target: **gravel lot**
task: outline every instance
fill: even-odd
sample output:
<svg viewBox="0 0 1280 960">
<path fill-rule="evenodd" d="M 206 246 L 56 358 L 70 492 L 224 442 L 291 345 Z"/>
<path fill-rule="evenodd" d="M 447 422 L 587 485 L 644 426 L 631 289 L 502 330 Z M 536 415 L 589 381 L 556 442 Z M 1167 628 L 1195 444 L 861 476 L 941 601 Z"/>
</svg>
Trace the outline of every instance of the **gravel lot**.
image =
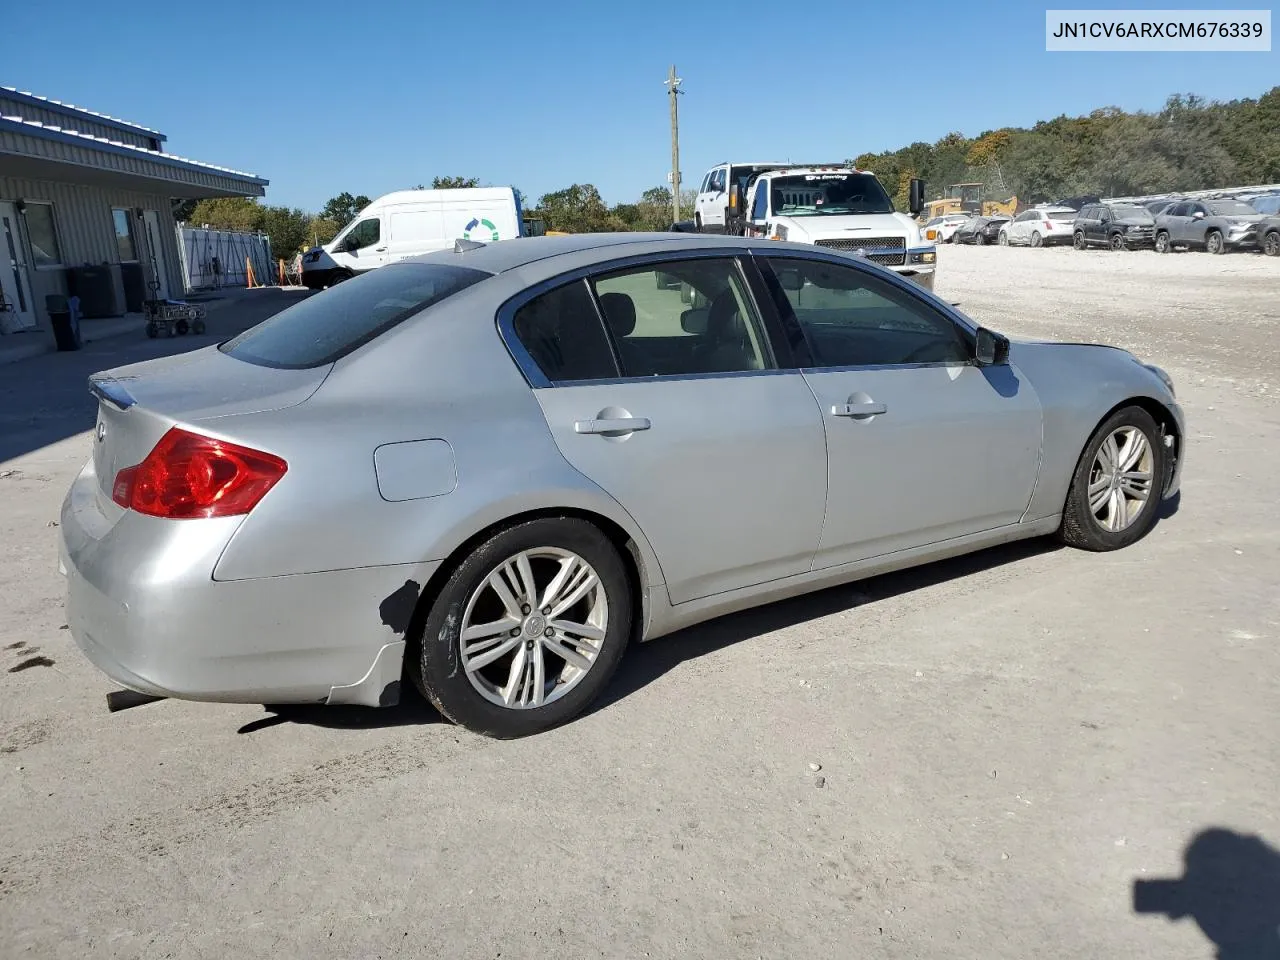
<svg viewBox="0 0 1280 960">
<path fill-rule="evenodd" d="M 0 368 L 0 808 L 0 956 L 7 957 L 882 957 L 1214 957 L 1270 956 L 1280 942 L 1280 745 L 1276 718 L 1280 713 L 1280 409 L 1280 262 L 1260 257 L 944 247 L 938 291 L 986 324 L 1015 336 L 1114 341 L 1173 373 L 1189 417 L 1190 443 L 1180 508 L 1135 548 L 1098 557 L 1034 542 L 868 581 L 728 618 L 632 650 L 602 708 L 564 728 L 523 742 L 490 742 L 444 724 L 417 700 L 391 711 L 215 706 L 166 701 L 108 716 L 103 695 L 113 687 L 75 650 L 63 626 L 54 526 L 63 492 L 86 455 L 93 408 L 82 388 L 84 373 L 198 342 L 109 341 Z M 1185 847 L 1199 835 L 1180 902 L 1200 922 L 1134 913 L 1134 880 L 1183 876 Z M 288 297 L 264 293 L 259 309 L 211 314 L 211 333 L 225 335 Z"/>
</svg>

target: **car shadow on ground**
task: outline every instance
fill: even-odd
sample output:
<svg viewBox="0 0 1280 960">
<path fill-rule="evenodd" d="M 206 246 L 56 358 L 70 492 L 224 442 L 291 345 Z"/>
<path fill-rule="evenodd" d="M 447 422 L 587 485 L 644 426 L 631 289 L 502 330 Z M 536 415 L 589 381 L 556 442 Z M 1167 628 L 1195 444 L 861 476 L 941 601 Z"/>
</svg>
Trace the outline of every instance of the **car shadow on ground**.
<svg viewBox="0 0 1280 960">
<path fill-rule="evenodd" d="M 1215 947 L 1217 960 L 1280 960 L 1280 851 L 1269 845 L 1260 837 L 1214 827 L 1198 832 L 1184 850 L 1184 874 L 1177 878 L 1137 878 L 1132 885 L 1132 909 L 1138 915 L 1162 916 L 1171 922 L 1191 918 Z"/>
<path fill-rule="evenodd" d="M 894 597 L 943 582 L 953 580 L 1061 549 L 1062 545 L 1051 538 L 1037 538 L 996 547 L 942 561 L 837 586 L 814 593 L 750 609 L 700 624 L 650 642 L 632 645 L 611 684 L 587 713 L 602 709 L 648 685 L 682 663 L 754 637 Z"/>
<path fill-rule="evenodd" d="M 997 547 L 895 573 L 886 574 L 722 617 L 643 644 L 633 645 L 624 658 L 617 674 L 598 700 L 584 712 L 583 717 L 601 710 L 650 684 L 681 663 L 763 634 L 890 598 L 942 582 L 982 572 L 1062 548 L 1051 538 L 1038 538 Z M 445 721 L 410 683 L 401 682 L 401 702 L 395 707 L 327 706 L 322 704 L 265 706 L 269 715 L 242 725 L 237 732 L 244 735 L 287 723 L 346 730 L 385 728 Z"/>
<path fill-rule="evenodd" d="M 399 705 L 390 707 L 374 708 L 362 706 L 311 704 L 287 705 L 264 705 L 268 715 L 245 724 L 237 730 L 237 734 L 250 734 L 268 728 L 288 723 L 307 725 L 339 730 L 360 730 L 444 722 L 443 717 L 409 684 L 407 690 L 402 686 L 403 691 Z"/>
</svg>

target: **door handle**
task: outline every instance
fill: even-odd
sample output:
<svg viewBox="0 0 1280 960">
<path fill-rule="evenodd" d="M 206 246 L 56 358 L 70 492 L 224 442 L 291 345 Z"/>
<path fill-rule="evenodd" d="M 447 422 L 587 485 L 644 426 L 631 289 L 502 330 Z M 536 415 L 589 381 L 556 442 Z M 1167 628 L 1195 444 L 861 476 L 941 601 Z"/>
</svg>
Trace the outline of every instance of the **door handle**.
<svg viewBox="0 0 1280 960">
<path fill-rule="evenodd" d="M 860 402 L 832 405 L 831 414 L 837 417 L 843 417 L 860 418 L 883 414 L 887 413 L 887 405 L 882 402 Z"/>
<path fill-rule="evenodd" d="M 377 252 L 383 252 L 388 248 L 385 246 L 381 246 L 374 248 L 376 253 Z"/>
<path fill-rule="evenodd" d="M 575 422 L 574 427 L 576 434 L 618 434 L 650 429 L 651 423 L 648 418 L 636 417 L 622 417 L 620 418 L 581 420 Z"/>
</svg>

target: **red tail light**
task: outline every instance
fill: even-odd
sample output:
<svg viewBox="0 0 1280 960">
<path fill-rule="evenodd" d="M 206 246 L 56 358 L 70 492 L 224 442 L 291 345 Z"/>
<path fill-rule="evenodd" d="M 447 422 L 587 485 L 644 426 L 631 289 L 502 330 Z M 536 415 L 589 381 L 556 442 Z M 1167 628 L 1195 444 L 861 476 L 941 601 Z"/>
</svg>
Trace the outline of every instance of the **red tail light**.
<svg viewBox="0 0 1280 960">
<path fill-rule="evenodd" d="M 1050 221 L 1045 221 L 1044 224 L 1046 229 L 1050 230 L 1054 229 L 1054 224 Z"/>
<path fill-rule="evenodd" d="M 287 470 L 287 462 L 273 455 L 174 427 L 169 430 L 140 464 L 121 470 L 114 480 L 112 498 L 117 504 L 147 515 L 174 519 L 228 517 L 250 512 Z"/>
</svg>

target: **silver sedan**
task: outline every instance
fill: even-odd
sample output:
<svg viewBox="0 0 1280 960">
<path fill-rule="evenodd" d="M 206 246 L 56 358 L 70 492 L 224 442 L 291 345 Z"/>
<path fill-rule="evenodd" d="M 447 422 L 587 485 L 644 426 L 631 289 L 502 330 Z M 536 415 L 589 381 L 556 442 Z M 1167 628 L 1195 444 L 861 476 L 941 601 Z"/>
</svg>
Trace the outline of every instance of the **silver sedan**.
<svg viewBox="0 0 1280 960">
<path fill-rule="evenodd" d="M 224 702 L 392 705 L 405 678 L 450 719 L 496 737 L 527 735 L 573 718 L 602 692 L 630 642 L 648 640 L 731 611 L 1021 538 L 1054 535 L 1084 550 L 1116 550 L 1144 537 L 1178 487 L 1186 428 L 1168 375 L 1121 350 L 1099 345 L 1014 342 L 978 325 L 933 294 L 862 258 L 807 245 L 674 233 L 553 237 L 473 244 L 384 267 L 306 299 L 221 345 L 99 373 L 89 383 L 100 402 L 91 455 L 66 497 L 60 521 L 70 629 L 87 657 L 118 683 L 145 694 Z"/>
</svg>

